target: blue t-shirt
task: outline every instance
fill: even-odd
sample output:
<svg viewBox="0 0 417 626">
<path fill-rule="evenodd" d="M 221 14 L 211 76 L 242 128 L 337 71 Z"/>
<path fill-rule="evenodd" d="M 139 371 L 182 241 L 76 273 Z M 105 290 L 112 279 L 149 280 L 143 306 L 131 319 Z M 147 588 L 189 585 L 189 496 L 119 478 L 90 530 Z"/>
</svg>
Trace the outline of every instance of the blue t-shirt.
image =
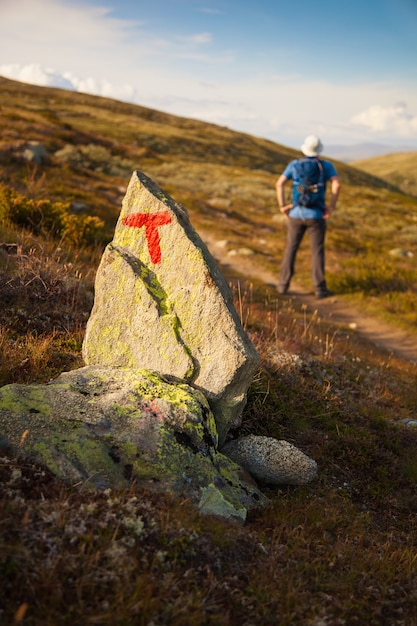
<svg viewBox="0 0 417 626">
<path fill-rule="evenodd" d="M 310 207 L 310 208 L 298 205 L 292 207 L 289 213 L 290 217 L 294 218 L 313 219 L 322 218 L 323 212 L 320 208 Z M 330 161 L 320 160 L 323 168 L 324 184 L 326 185 L 327 181 L 338 175 L 334 166 Z M 290 180 L 294 180 L 295 166 L 298 160 L 293 160 L 288 164 L 283 173 L 286 178 Z M 308 158 L 307 156 L 302 158 Z"/>
</svg>

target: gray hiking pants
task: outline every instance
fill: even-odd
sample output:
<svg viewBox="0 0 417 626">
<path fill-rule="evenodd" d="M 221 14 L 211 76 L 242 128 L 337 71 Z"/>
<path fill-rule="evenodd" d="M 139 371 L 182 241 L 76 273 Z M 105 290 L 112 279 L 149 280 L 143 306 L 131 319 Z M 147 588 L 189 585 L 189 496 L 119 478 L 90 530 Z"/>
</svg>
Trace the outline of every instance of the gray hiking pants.
<svg viewBox="0 0 417 626">
<path fill-rule="evenodd" d="M 287 290 L 294 272 L 296 255 L 302 240 L 306 231 L 308 232 L 312 258 L 312 278 L 315 291 L 320 292 L 326 290 L 325 271 L 325 252 L 324 248 L 326 227 L 326 220 L 322 218 L 320 219 L 311 219 L 289 218 L 288 221 L 287 242 L 279 278 L 279 289 L 283 291 Z"/>
</svg>

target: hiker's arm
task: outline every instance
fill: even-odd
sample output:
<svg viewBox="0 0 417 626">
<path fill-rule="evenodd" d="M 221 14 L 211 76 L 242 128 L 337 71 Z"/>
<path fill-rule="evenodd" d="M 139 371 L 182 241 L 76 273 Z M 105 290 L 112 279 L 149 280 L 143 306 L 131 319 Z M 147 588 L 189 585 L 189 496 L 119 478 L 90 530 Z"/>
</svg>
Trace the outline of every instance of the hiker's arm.
<svg viewBox="0 0 417 626">
<path fill-rule="evenodd" d="M 330 179 L 331 185 L 331 195 L 330 202 L 326 205 L 324 214 L 322 216 L 326 218 L 330 216 L 334 210 L 335 210 L 340 191 L 340 182 L 338 177 L 333 177 Z"/>
<path fill-rule="evenodd" d="M 287 215 L 293 204 L 285 204 L 285 186 L 288 181 L 288 177 L 281 175 L 278 179 L 276 183 L 276 187 L 277 199 L 280 210 L 283 214 Z"/>
</svg>

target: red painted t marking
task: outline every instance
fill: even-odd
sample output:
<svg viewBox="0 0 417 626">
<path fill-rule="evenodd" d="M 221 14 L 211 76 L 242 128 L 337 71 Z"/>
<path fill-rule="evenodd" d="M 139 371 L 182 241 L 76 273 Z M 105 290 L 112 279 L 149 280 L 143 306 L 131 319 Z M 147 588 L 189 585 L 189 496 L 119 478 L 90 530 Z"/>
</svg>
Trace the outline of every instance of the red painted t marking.
<svg viewBox="0 0 417 626">
<path fill-rule="evenodd" d="M 146 214 L 136 213 L 125 217 L 122 221 L 124 225 L 137 228 L 145 227 L 145 234 L 147 241 L 149 253 L 152 263 L 157 264 L 161 263 L 161 257 L 160 238 L 158 228 L 164 225 L 171 223 L 172 219 L 169 211 L 152 214 Z"/>
</svg>

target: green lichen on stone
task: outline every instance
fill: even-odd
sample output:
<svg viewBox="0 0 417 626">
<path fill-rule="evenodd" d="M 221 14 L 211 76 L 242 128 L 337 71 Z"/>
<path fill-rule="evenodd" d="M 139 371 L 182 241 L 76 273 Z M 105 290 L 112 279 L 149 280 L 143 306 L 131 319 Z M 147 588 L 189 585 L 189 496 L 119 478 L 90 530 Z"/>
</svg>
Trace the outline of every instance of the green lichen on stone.
<svg viewBox="0 0 417 626">
<path fill-rule="evenodd" d="M 197 488 L 202 484 L 204 485 L 214 480 L 217 475 L 217 471 L 212 463 L 209 454 L 205 455 L 194 447 L 187 445 L 186 439 L 178 441 L 174 433 L 167 430 L 162 434 L 158 450 L 157 462 L 159 466 L 161 474 L 166 476 L 178 488 Z"/>
<path fill-rule="evenodd" d="M 203 493 L 203 490 L 215 485 L 215 498 L 212 487 L 206 494 L 210 493 L 212 497 L 210 501 L 206 498 L 203 512 L 222 515 L 228 517 L 239 518 L 244 521 L 247 510 L 266 503 L 267 499 L 254 487 L 243 483 L 238 474 L 240 468 L 229 459 L 209 448 L 198 451 L 187 446 L 186 441 L 178 442 L 173 434 L 166 432 L 158 451 L 158 463 L 160 467 L 160 474 L 167 481 L 173 485 L 174 490 L 183 490 L 193 493 L 195 498 L 201 499 L 198 494 Z"/>
<path fill-rule="evenodd" d="M 60 478 L 67 481 L 81 480 L 90 482 L 93 487 L 122 486 L 128 484 L 123 476 L 120 465 L 114 462 L 106 445 L 95 436 L 86 425 L 77 421 L 70 421 L 60 420 L 49 426 L 49 431 L 44 440 L 35 441 L 31 447 L 31 454 L 38 462 L 47 467 Z M 23 445 L 23 454 L 25 449 Z"/>
<path fill-rule="evenodd" d="M 235 517 L 241 517 L 245 515 L 247 510 L 262 502 L 262 497 L 256 489 L 242 483 L 238 475 L 239 467 L 234 463 L 208 446 L 205 450 L 200 441 L 200 450 L 195 449 L 184 440 L 177 441 L 174 433 L 165 432 L 158 451 L 158 459 L 161 475 L 167 480 L 171 481 L 176 490 L 181 488 L 192 492 L 197 496 L 201 490 L 214 484 L 221 495 L 223 510 L 229 507 Z"/>
<path fill-rule="evenodd" d="M 200 391 L 192 389 L 185 383 L 165 380 L 157 373 L 149 370 L 139 369 L 138 371 L 138 379 L 135 379 L 133 388 L 137 394 L 144 398 L 159 398 L 167 400 L 169 403 L 182 409 L 187 409 L 191 415 L 197 414 L 201 412 L 201 406 L 206 407 L 209 411 L 209 407 L 206 398 Z M 143 380 L 138 380 L 141 376 Z"/>
<path fill-rule="evenodd" d="M 126 441 L 119 442 L 120 449 L 122 453 L 123 457 L 127 462 L 131 462 L 138 457 L 138 447 L 134 442 L 129 440 L 124 440 Z"/>
<path fill-rule="evenodd" d="M 49 385 L 40 386 L 9 385 L 0 389 L 0 430 L 2 446 L 7 446 L 13 453 L 23 455 L 45 466 L 62 480 L 74 480 L 91 481 L 96 486 L 120 484 L 124 481 L 120 470 L 111 458 L 107 450 L 91 431 L 88 425 L 72 416 L 82 413 L 74 400 L 73 392 L 68 397 L 68 402 L 71 407 L 68 420 L 57 416 L 55 405 L 59 403 L 65 406 L 64 392 L 71 391 L 69 384 Z"/>
<path fill-rule="evenodd" d="M 97 272 L 96 290 L 97 296 L 91 319 L 88 325 L 83 351 L 86 362 L 91 363 L 105 362 L 134 367 L 140 363 L 142 350 L 150 338 L 142 334 L 142 329 L 137 329 L 137 323 L 133 311 L 139 310 L 143 304 L 145 291 L 155 308 L 155 323 L 161 324 L 158 330 L 159 338 L 155 351 L 160 357 L 161 363 L 166 363 L 168 368 L 175 358 L 179 361 L 180 370 L 186 367 L 183 377 L 185 381 L 193 381 L 198 375 L 199 369 L 193 357 L 193 351 L 184 339 L 183 325 L 159 280 L 157 274 L 127 248 L 109 244 L 106 252 L 107 258 L 103 263 L 103 272 Z M 111 266 L 111 274 L 115 280 L 109 281 L 107 266 Z M 103 310 L 102 314 L 96 317 L 95 310 Z M 132 272 L 126 271 L 126 263 Z M 148 358 L 144 352 L 143 359 Z"/>
<path fill-rule="evenodd" d="M 136 361 L 133 355 L 131 347 L 127 341 L 123 341 L 118 334 L 118 329 L 113 325 L 101 327 L 100 335 L 95 336 L 95 341 L 90 340 L 88 351 L 88 361 L 91 363 L 96 363 L 101 361 L 104 355 L 116 345 L 117 345 L 117 361 L 121 363 L 126 367 L 135 367 Z"/>
<path fill-rule="evenodd" d="M 204 395 L 199 391 L 183 383 L 175 383 L 150 370 L 95 366 L 88 366 L 61 374 L 56 380 L 46 385 L 12 385 L 0 390 L 0 445 L 11 446 L 14 451 L 45 466 L 63 480 L 93 488 L 122 487 L 135 482 L 157 490 L 177 494 L 184 494 L 197 504 L 203 513 L 220 514 L 224 517 L 244 520 L 247 510 L 263 503 L 263 496 L 252 486 L 243 482 L 239 476 L 239 466 L 218 451 L 216 424 Z M 26 428 L 29 432 L 25 438 L 21 437 Z"/>
<path fill-rule="evenodd" d="M 163 202 L 167 205 L 170 206 L 171 203 L 172 205 L 172 201 L 170 204 L 170 201 L 167 195 L 161 190 L 157 192 L 157 195 L 158 199 Z"/>
<path fill-rule="evenodd" d="M 112 459 L 106 446 L 99 440 L 90 434 L 86 428 L 81 426 L 71 433 L 62 429 L 61 433 L 50 434 L 46 441 L 39 441 L 33 444 L 31 455 L 40 463 L 45 466 L 57 476 L 67 482 L 81 481 L 95 487 L 101 488 L 126 486 L 127 482 L 122 474 L 122 467 Z"/>
<path fill-rule="evenodd" d="M 112 412 L 119 418 L 126 418 L 128 417 L 133 419 L 141 417 L 141 411 L 137 407 L 135 403 L 133 397 L 131 403 L 127 402 L 123 404 L 119 404 L 115 401 L 112 405 Z M 97 400 L 93 399 L 89 401 L 91 404 L 95 404 Z"/>
<path fill-rule="evenodd" d="M 51 409 L 46 397 L 44 387 L 40 386 L 28 386 L 22 387 L 21 385 L 11 384 L 5 386 L 0 389 L 0 415 L 14 415 L 19 407 L 19 413 L 26 412 L 30 414 L 37 414 L 50 415 Z M 16 396 L 19 395 L 19 406 L 16 405 Z"/>
<path fill-rule="evenodd" d="M 247 515 L 247 510 L 243 507 L 237 508 L 226 499 L 221 491 L 212 483 L 206 487 L 202 487 L 200 500 L 198 504 L 199 511 L 203 514 L 216 515 L 225 518 L 231 518 L 241 522 L 245 522 Z"/>
<path fill-rule="evenodd" d="M 148 266 L 135 256 L 129 253 L 125 248 L 109 244 L 109 248 L 115 255 L 119 255 L 131 268 L 134 273 L 142 282 L 148 293 L 162 315 L 166 315 L 169 311 L 167 304 L 167 295 L 153 270 L 151 270 Z M 118 275 L 123 275 L 122 269 L 120 266 L 117 271 Z M 125 289 L 121 289 L 122 293 Z"/>
<path fill-rule="evenodd" d="M 207 273 L 209 270 L 206 262 L 205 261 L 201 248 L 200 248 L 196 246 L 186 251 L 186 256 L 190 262 L 198 264 L 198 267 L 201 263 L 202 264 Z"/>
<path fill-rule="evenodd" d="M 28 455 L 42 465 L 46 467 L 54 474 L 58 477 L 62 477 L 65 479 L 69 479 L 68 473 L 67 471 L 66 476 L 62 476 L 62 462 L 60 463 L 53 455 L 49 444 L 39 441 L 33 445 L 33 452 Z M 73 475 L 72 478 L 76 478 Z"/>
</svg>

